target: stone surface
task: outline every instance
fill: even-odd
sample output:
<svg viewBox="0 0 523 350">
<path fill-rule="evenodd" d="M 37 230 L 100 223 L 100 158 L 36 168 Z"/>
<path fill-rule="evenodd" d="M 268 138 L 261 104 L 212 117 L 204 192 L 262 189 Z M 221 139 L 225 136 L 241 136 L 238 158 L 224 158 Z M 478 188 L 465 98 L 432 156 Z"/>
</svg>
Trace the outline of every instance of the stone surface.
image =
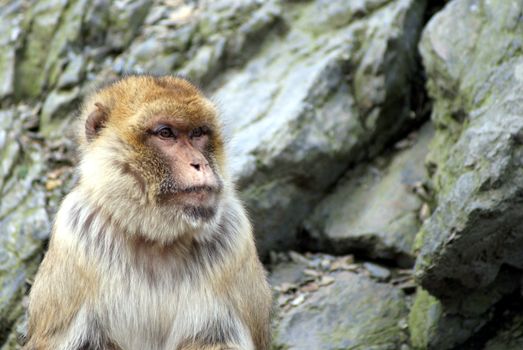
<svg viewBox="0 0 523 350">
<path fill-rule="evenodd" d="M 465 317 L 455 314 L 446 313 L 440 301 L 422 289 L 418 289 L 412 308 L 409 315 L 409 328 L 411 344 L 416 349 L 439 350 L 453 349 L 456 346 L 464 342 L 485 325 L 489 319 L 489 315 L 483 315 L 475 317 Z"/>
<path fill-rule="evenodd" d="M 432 125 L 427 124 L 419 132 L 414 141 L 407 148 L 387 156 L 385 160 L 361 165 L 347 174 L 347 178 L 339 183 L 331 195 L 327 196 L 316 208 L 311 218 L 306 221 L 305 227 L 314 245 L 323 250 L 341 253 L 356 251 L 374 258 L 396 259 L 406 264 L 412 263 L 414 238 L 420 226 L 419 213 L 422 201 L 414 192 L 414 187 L 427 179 L 424 162 L 433 133 Z"/>
<path fill-rule="evenodd" d="M 487 342 L 484 350 L 516 350 L 523 349 L 523 316 L 516 316 L 511 322 L 508 326 L 503 329 L 499 331 L 495 338 Z"/>
<path fill-rule="evenodd" d="M 20 36 L 23 18 L 23 12 L 25 8 L 24 4 L 19 1 L 11 1 L 0 7 L 0 30 L 3 34 L 0 38 L 0 45 L 2 49 L 0 52 L 0 102 L 7 97 L 13 97 L 15 86 L 15 73 L 16 51 L 19 47 L 20 43 Z"/>
<path fill-rule="evenodd" d="M 121 73 L 132 71 L 166 74 L 174 72 L 206 84 L 223 70 L 229 67 L 240 64 L 249 58 L 258 50 L 260 41 L 264 41 L 264 34 L 277 25 L 281 15 L 280 1 L 258 1 L 254 0 L 238 1 L 218 0 L 220 1 L 203 1 L 197 5 L 191 2 L 173 1 L 159 1 L 154 3 L 145 20 L 146 25 L 141 36 L 134 40 L 128 49 L 115 59 L 112 68 Z"/>
<path fill-rule="evenodd" d="M 298 349 L 302 350 L 313 349 L 360 349 L 387 350 L 399 349 L 401 344 L 407 339 L 400 321 L 405 318 L 407 310 L 403 294 L 398 290 L 391 286 L 374 282 L 367 277 L 348 272 L 341 272 L 331 275 L 335 278 L 333 283 L 309 295 L 304 302 L 284 314 L 275 332 L 274 349 Z"/>
<path fill-rule="evenodd" d="M 67 51 L 80 44 L 80 40 L 82 25 L 82 17 L 88 5 L 88 1 L 84 0 L 73 1 L 69 3 L 61 1 L 47 0 L 32 1 L 32 4 L 27 4 L 19 38 L 24 44 L 20 47 L 17 57 L 15 87 L 16 98 L 34 98 L 39 96 L 50 86 L 54 85 L 62 69 L 68 62 Z"/>
<path fill-rule="evenodd" d="M 75 87 L 70 90 L 54 90 L 47 96 L 43 104 L 40 116 L 40 120 L 41 126 L 40 131 L 45 137 L 52 138 L 63 137 L 64 134 L 72 135 L 70 128 L 72 124 L 62 122 L 71 115 L 73 115 L 80 101 L 80 91 L 79 87 Z"/>
<path fill-rule="evenodd" d="M 409 78 L 412 73 L 414 49 L 424 6 L 424 1 L 401 0 L 392 2 L 381 2 L 379 6 L 372 1 L 359 2 L 359 7 L 348 1 L 287 3 L 282 20 L 289 29 L 284 34 L 268 36 L 260 50 L 242 69 L 229 71 L 217 80 L 214 97 L 222 109 L 234 136 L 231 147 L 234 155 L 233 172 L 237 177 L 241 191 L 254 219 L 258 245 L 262 254 L 271 249 L 287 249 L 296 245 L 295 228 L 308 214 L 323 192 L 339 178 L 349 165 L 366 156 L 377 154 L 389 139 L 409 123 Z M 328 10 L 320 11 L 326 5 Z"/>
<path fill-rule="evenodd" d="M 421 349 L 427 349 L 442 350 L 458 348 L 473 335 L 477 335 L 487 325 L 491 327 L 498 328 L 504 324 L 493 318 L 494 312 L 499 308 L 491 306 L 502 300 L 504 296 L 515 294 L 519 287 L 519 278 L 514 277 L 519 275 L 512 269 L 502 268 L 492 288 L 488 289 L 479 289 L 471 291 L 464 297 L 460 298 L 439 300 L 430 295 L 427 291 L 419 288 L 409 315 L 409 324 L 412 344 Z M 475 346 L 463 348 L 472 350 Z"/>
<path fill-rule="evenodd" d="M 5 342 L 0 348 L 0 350 L 20 350 L 25 341 L 25 336 L 27 333 L 28 322 L 26 314 L 22 314 L 15 323 L 9 336 Z"/>
<path fill-rule="evenodd" d="M 278 286 L 284 283 L 288 283 L 295 284 L 302 282 L 304 276 L 303 272 L 307 266 L 302 263 L 292 261 L 280 263 L 269 275 L 269 283 L 273 286 Z"/>
<path fill-rule="evenodd" d="M 7 338 L 6 332 L 23 313 L 21 302 L 27 290 L 26 284 L 35 272 L 43 252 L 44 242 L 49 233 L 50 225 L 47 213 L 45 209 L 45 195 L 42 187 L 38 182 L 42 175 L 43 167 L 43 157 L 40 147 L 23 134 L 23 125 L 29 118 L 33 117 L 34 111 L 27 106 L 20 106 L 16 108 L 0 110 L 0 345 Z"/>
<path fill-rule="evenodd" d="M 523 23 L 518 18 L 523 9 L 523 3 L 510 1 L 455 0 L 430 21 L 424 32 L 420 47 L 429 80 L 429 92 L 435 100 L 432 118 L 436 126 L 436 134 L 430 157 L 435 173 L 433 178 L 438 204 L 431 218 L 426 222 L 417 238 L 416 244 L 420 251 L 416 264 L 417 276 L 423 287 L 439 298 L 456 300 L 467 297 L 471 291 L 495 289 L 502 266 L 522 269 L 523 221 L 523 141 L 523 101 L 521 97 L 523 90 L 523 60 L 518 53 L 522 47 Z M 498 300 L 493 296 L 492 303 Z"/>
<path fill-rule="evenodd" d="M 384 267 L 377 264 L 367 262 L 363 264 L 364 268 L 369 272 L 370 276 L 378 280 L 384 281 L 389 279 L 391 275 L 391 274 L 390 270 Z"/>
</svg>

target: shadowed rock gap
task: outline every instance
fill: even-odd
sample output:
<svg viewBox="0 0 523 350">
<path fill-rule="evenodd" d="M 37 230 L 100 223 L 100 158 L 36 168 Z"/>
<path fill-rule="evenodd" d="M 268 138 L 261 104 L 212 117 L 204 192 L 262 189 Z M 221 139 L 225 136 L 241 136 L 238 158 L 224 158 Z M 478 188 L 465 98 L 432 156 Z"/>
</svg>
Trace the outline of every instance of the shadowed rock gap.
<svg viewBox="0 0 523 350">
<path fill-rule="evenodd" d="M 518 290 L 506 296 L 494 306 L 493 316 L 490 321 L 468 340 L 463 344 L 456 346 L 451 350 L 471 350 L 486 349 L 487 343 L 497 335 L 500 330 L 502 330 L 519 316 L 523 314 L 523 299 L 521 296 L 521 290 Z"/>
</svg>

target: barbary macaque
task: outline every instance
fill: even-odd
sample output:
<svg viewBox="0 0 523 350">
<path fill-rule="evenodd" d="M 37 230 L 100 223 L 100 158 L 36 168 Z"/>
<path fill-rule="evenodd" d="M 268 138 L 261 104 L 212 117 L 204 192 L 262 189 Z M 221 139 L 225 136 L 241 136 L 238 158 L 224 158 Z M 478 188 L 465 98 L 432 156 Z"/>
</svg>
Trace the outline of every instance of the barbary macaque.
<svg viewBox="0 0 523 350">
<path fill-rule="evenodd" d="M 55 220 L 48 251 L 39 269 L 30 293 L 28 338 L 24 349 L 47 350 L 107 349 L 130 350 L 174 350 L 269 349 L 271 295 L 264 270 L 257 256 L 251 226 L 227 170 L 221 126 L 216 108 L 197 88 L 184 79 L 170 76 L 131 75 L 109 84 L 86 98 L 80 114 L 77 130 L 80 156 L 78 185 L 64 198 Z"/>
</svg>

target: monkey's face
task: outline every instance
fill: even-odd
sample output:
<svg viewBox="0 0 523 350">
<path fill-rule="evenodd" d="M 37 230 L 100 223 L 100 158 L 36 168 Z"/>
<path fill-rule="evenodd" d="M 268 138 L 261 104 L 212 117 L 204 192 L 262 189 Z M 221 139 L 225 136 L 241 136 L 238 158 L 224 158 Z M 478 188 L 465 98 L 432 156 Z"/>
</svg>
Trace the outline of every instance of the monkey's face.
<svg viewBox="0 0 523 350">
<path fill-rule="evenodd" d="M 205 221 L 212 219 L 218 211 L 223 188 L 222 165 L 220 151 L 223 147 L 217 120 L 216 113 L 208 101 L 199 96 L 188 96 L 184 98 L 168 94 L 142 104 L 139 112 L 129 119 L 129 127 L 117 131 L 119 138 L 131 147 L 133 155 L 129 158 L 135 182 L 150 202 L 156 206 L 181 211 L 188 220 Z"/>
<path fill-rule="evenodd" d="M 216 160 L 213 154 L 213 126 L 202 123 L 193 124 L 180 122 L 179 118 L 160 117 L 151 117 L 146 130 L 144 140 L 147 149 L 153 152 L 152 158 L 159 165 L 162 179 L 158 184 L 155 195 L 159 205 L 174 205 L 182 209 L 189 215 L 205 219 L 214 216 L 222 188 L 222 181 L 218 175 Z"/>
<path fill-rule="evenodd" d="M 225 195 L 224 184 L 228 183 L 224 170 L 223 142 L 215 107 L 196 88 L 186 81 L 177 78 L 129 77 L 108 87 L 92 97 L 86 104 L 82 139 L 84 143 L 84 155 L 80 169 L 83 186 L 94 190 L 96 200 L 106 206 L 111 205 L 111 213 L 127 221 L 126 215 L 141 215 L 143 220 L 161 216 L 166 225 L 178 226 L 180 231 L 216 222 L 215 218 L 219 217 L 221 200 Z"/>
</svg>

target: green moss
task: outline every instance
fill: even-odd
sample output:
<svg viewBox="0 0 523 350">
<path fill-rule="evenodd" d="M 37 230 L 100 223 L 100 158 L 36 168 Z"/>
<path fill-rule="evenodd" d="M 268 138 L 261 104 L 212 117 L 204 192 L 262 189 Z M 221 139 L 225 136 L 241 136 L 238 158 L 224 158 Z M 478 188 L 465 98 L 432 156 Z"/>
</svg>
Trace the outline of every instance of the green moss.
<svg viewBox="0 0 523 350">
<path fill-rule="evenodd" d="M 426 291 L 420 288 L 418 288 L 414 303 L 410 312 L 408 322 L 411 344 L 416 349 L 427 349 L 431 335 L 434 331 L 432 330 L 436 327 L 442 311 L 440 302 Z"/>
<path fill-rule="evenodd" d="M 68 47 L 73 43 L 78 43 L 81 35 L 82 16 L 85 11 L 87 3 L 85 0 L 79 0 L 74 2 L 70 2 L 63 12 L 60 23 L 54 34 L 50 48 L 48 50 L 48 54 L 46 62 L 46 67 L 48 78 L 47 85 L 54 86 L 57 82 L 62 72 L 65 65 L 64 59 L 60 59 L 65 53 Z"/>
<path fill-rule="evenodd" d="M 111 31 L 120 32 L 123 36 L 121 44 L 122 48 L 127 47 L 129 44 L 138 33 L 147 15 L 152 4 L 150 1 L 144 1 L 140 2 L 136 2 L 133 8 L 126 11 L 122 11 L 115 5 L 111 10 L 109 19 Z"/>
<path fill-rule="evenodd" d="M 42 69 L 46 64 L 50 57 L 50 46 L 53 46 L 53 37 L 60 20 L 61 14 L 65 6 L 64 2 L 55 3 L 47 1 L 43 1 L 32 7 L 25 19 L 26 21 L 25 26 L 28 32 L 21 54 L 18 58 L 16 68 L 15 93 L 16 97 L 21 98 L 27 97 L 32 98 L 40 94 L 45 83 L 45 69 Z"/>
<path fill-rule="evenodd" d="M 277 343 L 277 341 L 279 338 L 279 333 L 277 325 L 278 320 L 273 320 L 272 327 L 272 339 L 271 350 L 286 350 L 290 348 L 286 345 Z"/>
<path fill-rule="evenodd" d="M 416 235 L 415 238 L 413 246 L 413 251 L 414 253 L 418 253 L 420 251 L 424 244 L 427 236 L 427 232 L 423 225 Z"/>
<path fill-rule="evenodd" d="M 19 179 L 23 179 L 28 175 L 29 171 L 29 167 L 27 164 L 23 164 L 19 166 L 17 170 L 17 176 Z"/>
</svg>

